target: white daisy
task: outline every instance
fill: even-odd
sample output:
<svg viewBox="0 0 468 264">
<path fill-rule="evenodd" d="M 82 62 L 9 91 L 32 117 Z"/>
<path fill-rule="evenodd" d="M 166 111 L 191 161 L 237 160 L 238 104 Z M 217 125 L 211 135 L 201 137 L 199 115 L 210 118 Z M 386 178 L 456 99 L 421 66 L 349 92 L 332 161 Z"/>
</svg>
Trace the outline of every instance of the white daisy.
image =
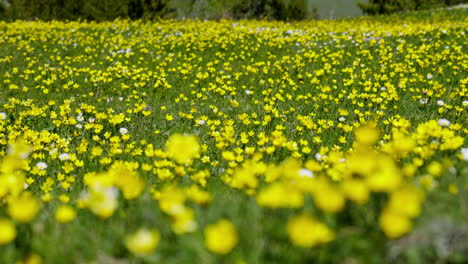
<svg viewBox="0 0 468 264">
<path fill-rule="evenodd" d="M 67 153 L 62 153 L 59 155 L 59 159 L 63 161 L 68 160 L 70 159 L 70 155 Z"/>
<path fill-rule="evenodd" d="M 120 134 L 123 135 L 124 135 L 128 133 L 128 129 L 127 129 L 123 127 L 119 129 Z"/>
<path fill-rule="evenodd" d="M 451 124 L 449 120 L 445 119 L 439 119 L 438 122 L 439 125 L 442 126 L 447 127 L 451 125 L 449 124 Z"/>
<path fill-rule="evenodd" d="M 44 162 L 38 162 L 36 165 L 36 167 L 40 170 L 44 170 L 49 166 Z"/>
</svg>

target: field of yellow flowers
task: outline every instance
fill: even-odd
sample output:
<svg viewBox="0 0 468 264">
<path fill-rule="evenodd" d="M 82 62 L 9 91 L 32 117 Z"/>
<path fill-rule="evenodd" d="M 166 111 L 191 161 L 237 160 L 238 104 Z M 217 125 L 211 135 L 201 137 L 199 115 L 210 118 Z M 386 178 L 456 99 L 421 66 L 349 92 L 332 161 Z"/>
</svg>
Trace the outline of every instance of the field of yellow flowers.
<svg viewBox="0 0 468 264">
<path fill-rule="evenodd" d="M 53 263 L 246 263 L 466 263 L 468 259 L 468 63 L 467 46 L 468 10 L 438 11 L 377 17 L 365 17 L 345 20 L 294 22 L 240 21 L 80 22 L 0 22 L 0 263 L 46 264 Z"/>
</svg>

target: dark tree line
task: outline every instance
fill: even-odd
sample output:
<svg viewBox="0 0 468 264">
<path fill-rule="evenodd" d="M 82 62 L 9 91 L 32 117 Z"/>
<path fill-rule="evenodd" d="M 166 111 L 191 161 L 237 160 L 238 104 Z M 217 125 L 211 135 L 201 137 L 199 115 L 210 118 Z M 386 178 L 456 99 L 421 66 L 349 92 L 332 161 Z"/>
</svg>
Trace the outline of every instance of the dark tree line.
<svg viewBox="0 0 468 264">
<path fill-rule="evenodd" d="M 307 12 L 307 0 L 0 0 L 0 19 L 13 20 L 18 19 L 31 20 L 35 19 L 46 20 L 75 20 L 79 19 L 92 20 L 112 20 L 117 18 L 140 19 L 175 18 L 189 18 L 212 19 L 228 18 L 239 19 L 247 18 L 254 19 L 264 19 L 297 20 L 316 17 L 316 13 Z"/>
</svg>

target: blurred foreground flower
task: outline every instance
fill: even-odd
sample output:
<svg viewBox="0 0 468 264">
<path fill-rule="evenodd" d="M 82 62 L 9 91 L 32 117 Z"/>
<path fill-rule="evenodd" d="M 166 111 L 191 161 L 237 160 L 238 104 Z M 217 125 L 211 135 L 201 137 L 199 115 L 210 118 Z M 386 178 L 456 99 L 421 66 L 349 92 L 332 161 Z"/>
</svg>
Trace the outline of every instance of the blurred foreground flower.
<svg viewBox="0 0 468 264">
<path fill-rule="evenodd" d="M 30 192 L 23 192 L 20 196 L 13 198 L 8 201 L 8 214 L 16 221 L 24 223 L 32 221 L 34 219 L 40 208 L 40 202 L 35 198 L 33 196 Z"/>
<path fill-rule="evenodd" d="M 173 134 L 166 143 L 166 149 L 168 156 L 177 162 L 181 164 L 191 164 L 193 159 L 199 155 L 200 150 L 200 146 L 197 137 L 191 135 Z"/>
<path fill-rule="evenodd" d="M 312 247 L 322 243 L 326 243 L 334 240 L 335 236 L 332 230 L 331 230 L 324 224 L 320 222 L 312 217 L 307 215 L 301 214 L 290 219 L 287 224 L 286 228 L 290 239 L 294 245 L 302 247 Z"/>
<path fill-rule="evenodd" d="M 160 234 L 157 230 L 151 229 L 153 230 L 141 229 L 131 235 L 127 236 L 125 240 L 125 244 L 129 251 L 137 255 L 148 255 L 152 253 L 156 248 L 160 240 Z"/>
<path fill-rule="evenodd" d="M 4 219 L 0 219 L 0 245 L 4 245 L 9 243 L 16 238 L 16 230 L 14 225 L 10 220 Z"/>
<path fill-rule="evenodd" d="M 58 207 L 55 214 L 55 218 L 61 223 L 66 223 L 71 221 L 76 218 L 76 213 L 72 207 L 67 205 L 63 205 L 59 207 Z"/>
<path fill-rule="evenodd" d="M 220 254 L 226 254 L 230 252 L 234 248 L 238 242 L 238 234 L 236 230 L 234 225 L 229 221 L 225 219 L 220 219 L 217 223 L 213 224 L 207 226 L 204 231 L 205 239 L 205 247 L 209 250 L 215 253 Z"/>
</svg>

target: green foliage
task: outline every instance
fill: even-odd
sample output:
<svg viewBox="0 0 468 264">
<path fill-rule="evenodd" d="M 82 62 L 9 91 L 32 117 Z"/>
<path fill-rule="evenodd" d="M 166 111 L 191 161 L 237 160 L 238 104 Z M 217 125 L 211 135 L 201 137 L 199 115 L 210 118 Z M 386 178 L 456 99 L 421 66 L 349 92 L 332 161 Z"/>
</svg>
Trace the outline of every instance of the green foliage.
<svg viewBox="0 0 468 264">
<path fill-rule="evenodd" d="M 265 18 L 269 19 L 290 20 L 299 20 L 303 19 L 307 17 L 307 8 L 306 1 L 302 0 L 262 0 L 258 1 L 252 0 L 243 0 L 233 7 L 232 11 L 233 13 L 233 17 L 240 18 Z"/>
<path fill-rule="evenodd" d="M 372 15 L 381 14 L 386 14 L 404 11 L 419 10 L 441 7 L 449 6 L 468 2 L 465 0 L 369 0 L 368 3 L 357 2 L 358 5 L 364 13 Z"/>
<path fill-rule="evenodd" d="M 172 17 L 197 19 L 220 19 L 224 18 L 243 19 L 262 19 L 297 20 L 317 17 L 316 13 L 307 14 L 307 0 L 77 0 L 73 1 L 61 0 L 0 0 L 0 18 L 6 19 L 45 20 L 71 20 L 82 19 L 102 21 L 119 18 L 142 19 L 154 19 L 162 17 Z"/>
<path fill-rule="evenodd" d="M 152 19 L 163 16 L 170 13 L 169 6 L 169 0 L 75 0 L 71 1 L 63 0 L 10 0 L 0 5 L 0 18 L 7 19 L 23 19 L 30 20 L 34 19 L 45 20 L 71 20 L 82 19 L 103 21 L 104 20 L 112 20 L 118 18 L 125 18 L 138 19 L 145 18 Z"/>
</svg>

